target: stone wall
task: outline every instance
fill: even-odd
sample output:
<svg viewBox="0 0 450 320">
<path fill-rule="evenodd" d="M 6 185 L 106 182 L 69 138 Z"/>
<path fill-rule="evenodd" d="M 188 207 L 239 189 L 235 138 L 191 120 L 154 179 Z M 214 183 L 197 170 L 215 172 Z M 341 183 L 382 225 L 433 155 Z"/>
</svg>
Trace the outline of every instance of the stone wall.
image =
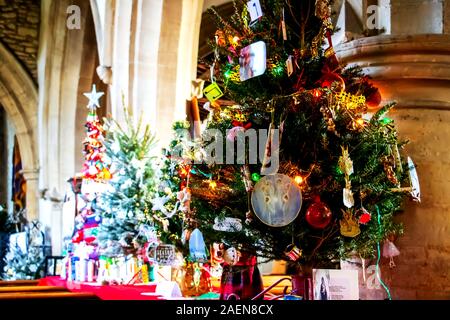
<svg viewBox="0 0 450 320">
<path fill-rule="evenodd" d="M 447 173 L 450 167 L 448 142 L 450 138 L 450 59 L 447 54 L 450 50 L 450 36 L 445 34 L 409 35 L 401 34 L 364 38 L 341 45 L 336 51 L 343 62 L 351 64 L 356 63 L 363 67 L 366 73 L 372 76 L 375 85 L 379 88 L 384 101 L 397 101 L 396 107 L 388 115 L 395 120 L 400 137 L 410 141 L 403 154 L 411 156 L 416 165 L 421 187 L 421 204 L 405 200 L 404 212 L 397 216 L 398 221 L 404 223 L 405 233 L 394 242 L 400 251 L 400 256 L 394 258 L 397 268 L 390 269 L 385 258 L 382 259 L 382 271 L 383 279 L 390 288 L 393 299 L 450 299 L 450 214 L 450 178 Z"/>
<path fill-rule="evenodd" d="M 40 0 L 0 0 L 0 41 L 11 50 L 19 61 L 24 65 L 26 69 L 32 76 L 35 82 L 37 82 L 37 57 L 39 41 L 40 7 Z"/>
<path fill-rule="evenodd" d="M 405 212 L 397 218 L 405 225 L 405 235 L 398 239 L 397 246 L 401 253 L 395 260 L 397 267 L 393 269 L 384 268 L 384 277 L 391 289 L 393 297 L 399 299 L 450 299 L 450 226 L 449 211 L 450 177 L 447 173 L 450 167 L 448 142 L 450 135 L 449 125 L 450 121 L 450 112 L 446 110 L 439 110 L 415 108 L 401 108 L 392 113 L 402 137 L 407 137 L 411 142 L 407 147 L 408 154 L 412 155 L 417 167 L 421 186 L 421 204 L 416 204 L 408 201 L 405 206 Z"/>
<path fill-rule="evenodd" d="M 0 104 L 0 172 L 7 172 L 7 143 L 6 145 L 7 140 L 7 136 L 6 113 Z M 3 206 L 7 204 L 7 175 L 1 173 L 0 178 L 0 206 Z"/>
</svg>

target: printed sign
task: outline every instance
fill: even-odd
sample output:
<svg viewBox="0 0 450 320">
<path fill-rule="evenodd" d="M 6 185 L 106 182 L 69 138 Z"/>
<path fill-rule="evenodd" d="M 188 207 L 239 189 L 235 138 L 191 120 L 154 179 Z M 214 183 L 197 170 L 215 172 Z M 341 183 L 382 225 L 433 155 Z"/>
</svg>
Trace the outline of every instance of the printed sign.
<svg viewBox="0 0 450 320">
<path fill-rule="evenodd" d="M 359 300 L 358 270 L 319 269 L 313 269 L 313 278 L 314 300 Z"/>
</svg>

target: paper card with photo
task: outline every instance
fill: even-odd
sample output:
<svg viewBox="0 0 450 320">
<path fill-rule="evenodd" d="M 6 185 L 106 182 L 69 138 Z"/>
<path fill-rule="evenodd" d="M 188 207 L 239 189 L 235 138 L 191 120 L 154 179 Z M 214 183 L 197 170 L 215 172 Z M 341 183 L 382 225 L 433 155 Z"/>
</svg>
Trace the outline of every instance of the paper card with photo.
<svg viewBox="0 0 450 320">
<path fill-rule="evenodd" d="M 359 295 L 358 274 L 357 270 L 320 269 L 313 269 L 313 278 L 314 300 L 359 300 Z"/>
<path fill-rule="evenodd" d="M 240 65 L 240 80 L 245 81 L 251 78 L 263 75 L 266 69 L 266 45 L 264 41 L 259 41 L 245 47 L 241 50 L 239 59 Z"/>
</svg>

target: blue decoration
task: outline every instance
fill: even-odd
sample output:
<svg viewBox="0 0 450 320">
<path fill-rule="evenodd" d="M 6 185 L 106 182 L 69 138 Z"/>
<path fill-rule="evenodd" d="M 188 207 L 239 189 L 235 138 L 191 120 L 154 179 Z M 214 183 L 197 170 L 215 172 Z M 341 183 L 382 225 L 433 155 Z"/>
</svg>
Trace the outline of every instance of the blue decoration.
<svg viewBox="0 0 450 320">
<path fill-rule="evenodd" d="M 190 258 L 194 260 L 194 261 L 198 261 L 207 260 L 206 247 L 203 237 L 203 236 L 199 229 L 195 229 L 190 236 L 189 242 Z"/>
</svg>

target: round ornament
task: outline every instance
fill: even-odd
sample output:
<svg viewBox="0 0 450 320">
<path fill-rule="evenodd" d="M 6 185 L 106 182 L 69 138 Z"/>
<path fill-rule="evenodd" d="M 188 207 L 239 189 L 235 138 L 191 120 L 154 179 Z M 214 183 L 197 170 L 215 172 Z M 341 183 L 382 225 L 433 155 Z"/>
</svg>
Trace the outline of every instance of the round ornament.
<svg viewBox="0 0 450 320">
<path fill-rule="evenodd" d="M 293 222 L 297 217 L 300 211 L 302 204 L 302 198 L 301 191 L 296 182 L 287 175 L 279 174 L 275 174 L 262 177 L 256 184 L 251 197 L 251 203 L 256 216 L 264 223 L 273 227 L 283 227 Z"/>
<path fill-rule="evenodd" d="M 372 108 L 377 108 L 380 104 L 382 99 L 381 95 L 378 89 L 372 93 L 366 98 L 366 102 L 368 107 L 374 109 Z"/>
<path fill-rule="evenodd" d="M 223 256 L 223 258 L 224 262 L 228 264 L 233 266 L 237 264 L 240 258 L 240 253 L 236 248 L 232 247 L 230 247 L 230 248 L 226 250 Z"/>
<path fill-rule="evenodd" d="M 316 229 L 323 229 L 327 227 L 331 221 L 332 217 L 331 209 L 321 201 L 319 197 L 316 197 L 314 203 L 310 205 L 306 212 L 306 217 L 305 215 L 306 220 L 310 226 Z"/>
</svg>

